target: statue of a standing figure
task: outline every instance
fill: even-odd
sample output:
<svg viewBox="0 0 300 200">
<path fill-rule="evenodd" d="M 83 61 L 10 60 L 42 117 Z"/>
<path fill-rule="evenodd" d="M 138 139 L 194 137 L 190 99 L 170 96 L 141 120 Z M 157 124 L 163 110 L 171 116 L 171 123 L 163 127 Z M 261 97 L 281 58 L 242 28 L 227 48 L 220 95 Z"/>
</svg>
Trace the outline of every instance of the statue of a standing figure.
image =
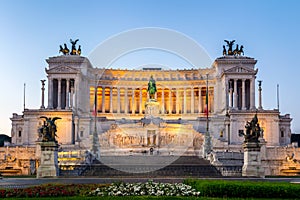
<svg viewBox="0 0 300 200">
<path fill-rule="evenodd" d="M 39 117 L 45 119 L 43 126 L 39 129 L 39 133 L 41 134 L 42 138 L 42 142 L 51 142 L 49 141 L 57 142 L 56 137 L 57 137 L 56 133 L 57 129 L 55 124 L 55 120 L 60 119 L 62 118 L 58 117 L 53 117 L 53 119 L 43 116 Z"/>
<path fill-rule="evenodd" d="M 233 55 L 233 51 L 232 48 L 235 41 L 235 40 L 230 41 L 226 40 L 223 40 L 227 43 L 228 49 L 228 53 L 226 54 L 231 55 Z"/>
<path fill-rule="evenodd" d="M 72 49 L 70 54 L 72 55 L 76 55 L 77 54 L 76 45 L 76 44 L 79 40 L 80 39 L 76 39 L 74 42 L 71 38 L 70 41 L 71 45 L 72 43 Z"/>
<path fill-rule="evenodd" d="M 157 92 L 156 83 L 152 75 L 151 75 L 150 79 L 148 83 L 148 90 L 147 90 L 149 93 L 149 98 L 151 99 L 155 99 L 155 93 Z"/>
</svg>

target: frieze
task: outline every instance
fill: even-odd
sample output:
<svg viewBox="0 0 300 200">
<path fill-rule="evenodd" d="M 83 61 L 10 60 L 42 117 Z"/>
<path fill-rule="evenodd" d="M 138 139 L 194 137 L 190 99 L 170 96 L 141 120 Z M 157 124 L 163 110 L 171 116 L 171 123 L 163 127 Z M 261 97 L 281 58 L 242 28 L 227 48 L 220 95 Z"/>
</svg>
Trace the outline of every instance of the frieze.
<svg viewBox="0 0 300 200">
<path fill-rule="evenodd" d="M 234 67 L 224 71 L 225 74 L 230 73 L 237 73 L 256 74 L 258 70 L 257 69 L 255 70 L 239 66 L 235 66 L 237 67 Z"/>
<path fill-rule="evenodd" d="M 76 75 L 79 71 L 71 67 L 63 65 L 64 66 L 59 66 L 48 70 L 47 68 L 46 71 L 48 74 L 57 73 L 76 73 Z"/>
</svg>

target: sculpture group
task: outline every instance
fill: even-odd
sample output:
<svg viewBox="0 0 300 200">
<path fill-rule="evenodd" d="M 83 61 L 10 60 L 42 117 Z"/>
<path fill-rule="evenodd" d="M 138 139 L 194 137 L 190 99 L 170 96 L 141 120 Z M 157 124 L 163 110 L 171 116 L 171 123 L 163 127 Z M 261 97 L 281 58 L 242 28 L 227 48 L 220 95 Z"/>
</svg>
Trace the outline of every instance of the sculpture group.
<svg viewBox="0 0 300 200">
<path fill-rule="evenodd" d="M 240 137 L 241 136 L 244 136 L 244 142 L 253 142 L 257 143 L 259 142 L 259 138 L 261 134 L 261 129 L 258 122 L 257 114 L 255 114 L 255 115 L 250 122 L 248 120 L 245 126 L 246 130 L 246 133 L 244 133 L 244 131 L 239 132 Z"/>
<path fill-rule="evenodd" d="M 81 45 L 78 46 L 78 49 L 76 49 L 76 44 L 79 40 L 80 39 L 76 39 L 74 42 L 71 38 L 70 41 L 70 42 L 72 45 L 71 53 L 70 51 L 66 44 L 67 43 L 64 43 L 64 47 L 63 48 L 61 44 L 60 47 L 60 48 L 59 52 L 64 54 L 65 55 L 81 55 Z"/>
<path fill-rule="evenodd" d="M 58 119 L 62 119 L 59 117 L 53 117 L 53 119 L 49 117 L 42 116 L 39 118 L 45 119 L 44 122 L 44 123 L 40 129 L 39 127 L 39 133 L 41 137 L 41 141 L 44 142 L 57 142 L 56 137 L 57 137 L 56 133 L 57 129 L 55 123 L 55 121 Z"/>
<path fill-rule="evenodd" d="M 228 46 L 228 50 L 227 51 L 225 46 L 224 44 L 223 47 L 223 56 L 230 55 L 236 55 L 234 56 L 244 55 L 244 53 L 243 48 L 244 48 L 242 44 L 239 48 L 239 46 L 240 45 L 236 44 L 236 47 L 233 51 L 233 47 L 235 40 L 230 41 L 226 40 L 224 40 L 227 44 L 226 46 Z"/>
</svg>

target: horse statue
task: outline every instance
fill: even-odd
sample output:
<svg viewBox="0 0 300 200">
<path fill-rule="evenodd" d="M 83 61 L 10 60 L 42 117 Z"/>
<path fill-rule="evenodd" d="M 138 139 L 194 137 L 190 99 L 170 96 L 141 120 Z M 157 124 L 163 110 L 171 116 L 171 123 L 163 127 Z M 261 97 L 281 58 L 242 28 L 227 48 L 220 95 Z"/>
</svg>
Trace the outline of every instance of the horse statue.
<svg viewBox="0 0 300 200">
<path fill-rule="evenodd" d="M 150 79 L 148 83 L 148 87 L 147 91 L 149 92 L 149 98 L 151 99 L 155 99 L 155 93 L 157 92 L 156 83 L 152 75 L 151 75 Z"/>
<path fill-rule="evenodd" d="M 62 119 L 59 117 L 53 117 L 53 119 L 43 116 L 42 116 L 39 118 L 45 119 L 43 126 L 39 129 L 39 132 L 42 138 L 42 142 L 51 142 L 49 141 L 57 142 L 56 137 L 57 137 L 56 133 L 57 129 L 55 123 L 55 121 L 58 119 Z"/>
<path fill-rule="evenodd" d="M 243 48 L 244 48 L 242 44 L 240 48 L 238 51 L 238 55 L 239 55 L 243 54 L 244 57 L 244 54 Z"/>
<path fill-rule="evenodd" d="M 223 46 L 223 56 L 226 56 L 227 54 L 226 49 L 224 44 Z"/>
<path fill-rule="evenodd" d="M 236 47 L 234 51 L 233 50 L 233 55 L 238 55 L 239 47 L 238 43 L 237 45 L 236 43 Z"/>
<path fill-rule="evenodd" d="M 78 55 L 81 55 L 81 45 L 79 45 L 77 52 Z"/>
<path fill-rule="evenodd" d="M 66 44 L 64 44 L 64 49 L 61 44 L 60 47 L 59 54 L 60 52 L 63 53 L 63 55 L 68 55 L 69 54 L 69 50 Z"/>
<path fill-rule="evenodd" d="M 227 44 L 228 48 L 229 46 L 228 51 L 228 55 L 233 55 L 233 52 L 232 47 L 235 41 L 235 40 L 230 41 L 226 40 L 224 40 Z"/>
<path fill-rule="evenodd" d="M 76 48 L 76 44 L 79 40 L 80 39 L 76 39 L 74 42 L 71 38 L 70 41 L 71 45 L 72 43 L 72 49 L 70 54 L 72 55 L 76 55 L 77 51 Z"/>
</svg>

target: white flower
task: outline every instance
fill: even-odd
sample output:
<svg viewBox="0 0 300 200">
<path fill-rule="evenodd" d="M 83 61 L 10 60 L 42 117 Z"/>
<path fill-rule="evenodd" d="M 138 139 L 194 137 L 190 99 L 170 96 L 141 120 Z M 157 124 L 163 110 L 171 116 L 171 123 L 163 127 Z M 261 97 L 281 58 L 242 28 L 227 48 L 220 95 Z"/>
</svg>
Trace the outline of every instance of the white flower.
<svg viewBox="0 0 300 200">
<path fill-rule="evenodd" d="M 169 196 L 199 196 L 200 192 L 197 191 L 190 186 L 182 183 L 177 183 L 173 184 L 169 183 L 158 183 L 151 181 L 150 181 L 146 183 L 114 183 L 107 187 L 102 188 L 98 188 L 95 190 L 90 192 L 89 195 L 94 196 L 106 196 L 104 195 L 113 196 L 122 196 L 139 195 L 143 195 L 164 196 L 162 195 Z"/>
</svg>

